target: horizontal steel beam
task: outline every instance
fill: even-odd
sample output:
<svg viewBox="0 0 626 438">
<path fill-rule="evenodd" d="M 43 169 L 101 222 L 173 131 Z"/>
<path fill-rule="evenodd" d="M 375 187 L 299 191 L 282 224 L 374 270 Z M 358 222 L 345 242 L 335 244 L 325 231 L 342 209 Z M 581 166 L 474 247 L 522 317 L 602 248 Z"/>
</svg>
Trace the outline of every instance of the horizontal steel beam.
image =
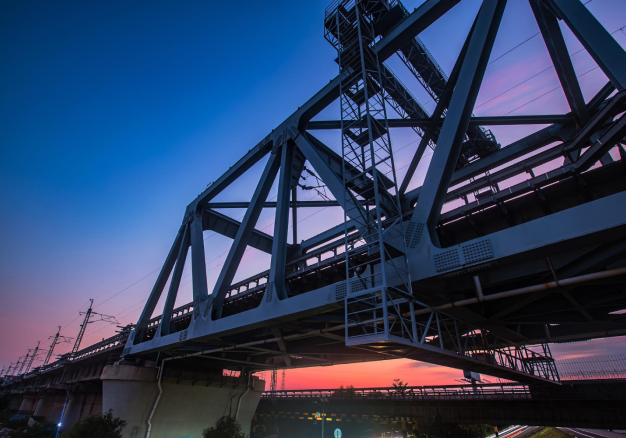
<svg viewBox="0 0 626 438">
<path fill-rule="evenodd" d="M 203 217 L 203 229 L 213 231 L 226 237 L 234 239 L 241 225 L 241 222 L 205 207 L 205 214 Z M 248 245 L 266 253 L 271 254 L 273 237 L 254 228 L 252 235 L 248 241 Z"/>
<path fill-rule="evenodd" d="M 571 114 L 566 114 L 560 115 L 533 115 L 511 116 L 502 116 L 472 117 L 469 122 L 470 126 L 475 126 L 479 125 L 486 126 L 511 125 L 534 125 L 564 123 L 571 121 L 573 119 Z M 435 125 L 443 125 L 444 117 L 437 120 L 430 118 L 412 118 L 408 119 L 388 119 L 389 127 L 396 128 L 411 128 L 416 127 L 423 128 Z M 341 120 L 327 120 L 325 121 L 310 121 L 306 126 L 306 130 L 318 130 L 341 129 Z M 381 120 L 381 123 L 385 121 Z"/>
<path fill-rule="evenodd" d="M 339 202 L 330 200 L 331 201 L 298 201 L 295 206 L 299 208 L 304 208 L 308 207 L 311 208 L 326 207 L 339 206 Z M 242 202 L 214 202 L 207 204 L 207 208 L 216 209 L 241 208 L 248 208 L 249 202 L 244 201 Z M 264 202 L 264 208 L 276 208 L 277 202 Z"/>
</svg>

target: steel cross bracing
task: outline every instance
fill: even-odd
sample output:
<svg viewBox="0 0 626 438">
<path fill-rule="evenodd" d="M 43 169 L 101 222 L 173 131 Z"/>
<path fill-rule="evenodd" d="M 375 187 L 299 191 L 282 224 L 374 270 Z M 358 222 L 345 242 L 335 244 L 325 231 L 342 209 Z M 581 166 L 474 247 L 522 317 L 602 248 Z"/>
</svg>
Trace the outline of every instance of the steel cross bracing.
<svg viewBox="0 0 626 438">
<path fill-rule="evenodd" d="M 504 0 L 484 0 L 449 77 L 419 73 L 434 93 L 441 80 L 436 109 L 431 116 L 422 111 L 405 84 L 395 81 L 384 61 L 405 47 L 459 2 L 454 0 L 430 0 L 408 15 L 396 2 L 358 1 L 370 40 L 359 39 L 359 57 L 338 57 L 341 73 L 273 131 L 189 204 L 179 231 L 136 326 L 126 344 L 123 354 L 153 358 L 181 354 L 204 365 L 246 371 L 324 365 L 393 358 L 410 358 L 521 381 L 558 380 L 549 352 L 541 344 L 626 334 L 626 322 L 619 310 L 626 308 L 626 152 L 623 145 L 626 134 L 626 53 L 578 0 L 533 0 L 529 3 L 571 110 L 568 114 L 475 117 L 471 116 L 505 7 Z M 409 190 L 412 173 L 397 185 L 392 170 L 382 171 L 379 163 L 390 163 L 393 155 L 387 131 L 394 127 L 418 127 L 423 135 L 420 146 L 437 143 L 422 187 Z M 531 135 L 458 166 L 472 126 L 549 124 Z M 592 99 L 583 100 L 556 19 L 568 26 L 610 81 Z M 290 210 L 320 206 L 342 208 L 348 220 L 304 241 L 287 241 Z M 401 309 L 380 317 L 383 293 L 373 294 L 357 306 L 371 315 L 346 319 L 346 294 L 352 282 L 363 278 L 398 292 L 386 302 Z M 234 240 L 213 290 L 208 289 L 203 233 L 209 229 Z M 216 202 L 216 197 L 262 159 L 266 165 L 251 200 L 244 202 Z M 271 255 L 270 269 L 238 282 L 233 280 L 247 245 Z M 323 183 L 329 199 L 306 201 L 295 196 L 305 166 Z M 191 255 L 193 301 L 177 308 L 175 304 L 188 251 Z M 340 155 L 313 135 L 313 129 L 336 129 L 345 149 Z M 274 232 L 268 235 L 254 228 L 263 208 L 275 208 Z M 344 108 L 341 120 L 311 120 L 338 98 Z M 246 215 L 239 221 L 218 212 L 214 208 L 246 208 Z M 385 336 L 359 345 L 353 336 L 365 329 Z M 405 109 L 401 119 L 388 119 L 384 104 Z M 268 200 L 269 189 L 278 178 L 277 200 Z M 402 326 L 396 343 L 383 339 Z M 164 292 L 165 303 L 161 317 L 155 307 Z M 420 161 L 419 147 L 410 166 Z"/>
</svg>

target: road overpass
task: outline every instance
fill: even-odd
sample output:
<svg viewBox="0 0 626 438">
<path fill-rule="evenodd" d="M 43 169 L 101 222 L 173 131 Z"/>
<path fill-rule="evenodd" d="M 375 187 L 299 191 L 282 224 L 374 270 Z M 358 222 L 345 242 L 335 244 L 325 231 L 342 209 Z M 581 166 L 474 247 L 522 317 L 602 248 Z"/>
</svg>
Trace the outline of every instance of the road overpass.
<svg viewBox="0 0 626 438">
<path fill-rule="evenodd" d="M 379 436 L 383 433 L 399 429 L 437 435 L 439 429 L 458 424 L 489 424 L 495 426 L 518 424 L 538 426 L 563 426 L 601 429 L 605 428 L 624 429 L 626 425 L 626 379 L 609 380 L 568 381 L 558 388 L 533 385 L 529 386 L 512 383 L 476 385 L 457 385 L 396 388 L 351 388 L 320 390 L 302 390 L 265 392 L 253 420 L 252 438 L 265 436 L 278 428 L 281 436 L 298 437 L 321 436 L 321 422 L 325 422 L 325 428 L 331 437 L 333 429 L 340 428 L 346 436 Z"/>
</svg>

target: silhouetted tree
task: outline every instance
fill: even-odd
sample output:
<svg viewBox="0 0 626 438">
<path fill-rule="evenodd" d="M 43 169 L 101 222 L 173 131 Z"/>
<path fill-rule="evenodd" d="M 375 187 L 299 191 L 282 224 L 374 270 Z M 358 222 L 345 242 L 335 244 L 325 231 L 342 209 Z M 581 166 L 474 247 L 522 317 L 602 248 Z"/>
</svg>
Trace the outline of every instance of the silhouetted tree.
<svg viewBox="0 0 626 438">
<path fill-rule="evenodd" d="M 404 383 L 401 379 L 396 378 L 395 380 L 394 378 L 392 385 L 394 388 L 394 392 L 398 395 L 404 395 L 407 391 L 407 389 L 408 383 Z"/>
<path fill-rule="evenodd" d="M 242 429 L 241 425 L 237 421 L 234 417 L 224 416 L 217 421 L 215 426 L 204 430 L 203 433 L 204 438 L 246 438 L 246 436 Z"/>
<path fill-rule="evenodd" d="M 105 415 L 93 415 L 86 418 L 72 427 L 69 431 L 61 435 L 62 438 L 122 438 L 122 432 L 126 425 L 126 421 L 114 416 L 112 410 L 109 410 Z"/>
<path fill-rule="evenodd" d="M 348 386 L 344 387 L 342 384 L 334 393 L 333 395 L 335 396 L 344 397 L 353 397 L 355 394 L 355 389 L 353 385 Z"/>
</svg>

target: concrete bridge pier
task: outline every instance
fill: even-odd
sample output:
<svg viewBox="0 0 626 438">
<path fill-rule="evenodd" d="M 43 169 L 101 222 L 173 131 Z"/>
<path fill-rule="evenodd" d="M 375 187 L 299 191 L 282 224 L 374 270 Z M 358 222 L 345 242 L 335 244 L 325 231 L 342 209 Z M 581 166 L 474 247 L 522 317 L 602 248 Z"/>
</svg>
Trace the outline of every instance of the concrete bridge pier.
<svg viewBox="0 0 626 438">
<path fill-rule="evenodd" d="M 18 409 L 19 412 L 27 415 L 31 415 L 34 413 L 39 397 L 35 394 L 24 394 L 22 401 Z"/>
<path fill-rule="evenodd" d="M 114 415 L 126 421 L 127 425 L 123 432 L 123 438 L 140 437 L 145 436 L 150 423 L 150 438 L 170 438 L 174 436 L 201 438 L 203 430 L 215 424 L 218 419 L 224 415 L 236 416 L 246 433 L 250 433 L 251 422 L 265 386 L 265 382 L 256 378 L 249 380 L 223 376 L 219 374 L 188 372 L 181 370 L 165 370 L 161 382 L 161 394 L 159 398 L 158 369 L 154 367 L 138 366 L 119 363 L 104 368 L 101 378 L 103 385 L 103 413 L 112 408 Z"/>
<path fill-rule="evenodd" d="M 88 417 L 88 416 L 102 413 L 102 393 L 86 390 L 81 390 L 81 388 L 76 388 L 78 389 L 71 390 L 63 420 L 62 419 L 63 426 L 61 427 L 61 431 L 69 430 L 72 426 Z"/>
<path fill-rule="evenodd" d="M 51 393 L 45 393 L 40 396 L 34 411 L 34 416 L 43 417 L 47 423 L 56 423 L 60 420 L 65 402 L 66 395 L 65 391 L 56 391 Z"/>
<path fill-rule="evenodd" d="M 9 409 L 14 410 L 19 410 L 21 404 L 24 398 L 20 395 L 12 394 L 11 395 L 9 399 L 9 406 L 8 404 Z"/>
</svg>

